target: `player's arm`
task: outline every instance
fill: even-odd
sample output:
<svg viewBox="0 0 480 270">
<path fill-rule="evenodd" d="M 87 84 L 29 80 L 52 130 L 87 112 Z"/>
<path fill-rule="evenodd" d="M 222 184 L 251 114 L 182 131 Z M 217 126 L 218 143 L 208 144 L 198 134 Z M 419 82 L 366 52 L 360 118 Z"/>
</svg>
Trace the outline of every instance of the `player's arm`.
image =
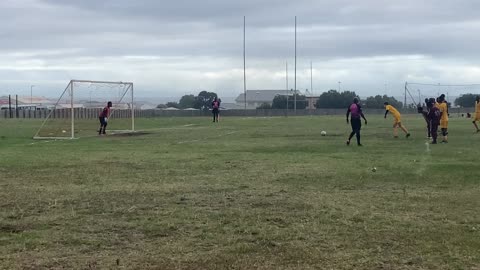
<svg viewBox="0 0 480 270">
<path fill-rule="evenodd" d="M 359 111 L 360 115 L 364 120 L 364 121 L 367 126 L 367 120 L 364 115 L 363 112 L 362 108 L 361 107 L 360 105 L 359 107 Z"/>
<path fill-rule="evenodd" d="M 361 110 L 360 114 L 362 118 L 363 118 L 366 125 L 367 125 L 367 120 L 364 115 L 362 111 Z"/>
<path fill-rule="evenodd" d="M 387 115 L 389 112 L 387 109 L 385 112 L 384 118 L 386 119 Z"/>
<path fill-rule="evenodd" d="M 349 107 L 347 110 L 346 116 L 346 120 L 348 124 L 349 123 L 350 109 Z"/>
</svg>

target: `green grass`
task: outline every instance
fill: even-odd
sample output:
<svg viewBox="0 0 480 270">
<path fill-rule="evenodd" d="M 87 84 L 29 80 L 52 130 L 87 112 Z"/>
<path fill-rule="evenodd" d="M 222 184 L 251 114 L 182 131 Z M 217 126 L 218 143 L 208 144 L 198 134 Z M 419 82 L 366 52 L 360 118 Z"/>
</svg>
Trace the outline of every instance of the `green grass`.
<svg viewBox="0 0 480 270">
<path fill-rule="evenodd" d="M 391 119 L 385 120 L 378 116 L 369 118 L 369 125 L 363 127 L 363 148 L 344 145 L 349 129 L 343 117 L 225 118 L 217 126 L 205 118 L 171 118 L 137 119 L 137 127 L 151 132 L 141 136 L 90 137 L 71 141 L 31 141 L 40 121 L 0 121 L 0 269 L 348 269 L 480 269 L 480 210 L 479 135 L 473 134 L 473 126 L 465 119 L 450 119 L 450 144 L 431 146 L 427 152 L 423 119 L 418 116 L 405 117 L 405 123 L 412 133 L 412 139 L 393 139 L 391 135 Z M 319 136 L 322 130 L 329 132 L 326 137 Z"/>
</svg>

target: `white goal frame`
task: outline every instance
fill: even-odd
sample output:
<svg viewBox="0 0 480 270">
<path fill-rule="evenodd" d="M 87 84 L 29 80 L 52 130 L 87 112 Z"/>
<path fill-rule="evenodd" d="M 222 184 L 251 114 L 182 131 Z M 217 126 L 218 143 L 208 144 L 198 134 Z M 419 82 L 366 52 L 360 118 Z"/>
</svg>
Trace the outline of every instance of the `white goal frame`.
<svg viewBox="0 0 480 270">
<path fill-rule="evenodd" d="M 53 110 L 51 110 L 33 138 L 34 139 L 45 139 L 49 140 L 68 139 L 75 139 L 75 119 L 74 96 L 75 93 L 74 88 L 74 84 L 77 83 L 107 84 L 110 85 L 122 85 L 125 87 L 125 91 L 119 101 L 111 101 L 114 102 L 120 102 L 126 95 L 130 90 L 131 94 L 131 104 L 130 108 L 131 112 L 131 130 L 122 130 L 122 132 L 135 132 L 135 115 L 134 92 L 134 87 L 133 82 L 120 82 L 104 81 L 82 80 L 71 80 L 55 104 Z M 64 96 L 68 91 L 70 94 L 70 99 L 71 121 L 71 134 L 68 136 L 59 137 L 53 136 L 48 137 L 40 136 L 39 135 L 40 132 L 52 115 L 52 114 L 55 109 L 59 104 Z"/>
</svg>

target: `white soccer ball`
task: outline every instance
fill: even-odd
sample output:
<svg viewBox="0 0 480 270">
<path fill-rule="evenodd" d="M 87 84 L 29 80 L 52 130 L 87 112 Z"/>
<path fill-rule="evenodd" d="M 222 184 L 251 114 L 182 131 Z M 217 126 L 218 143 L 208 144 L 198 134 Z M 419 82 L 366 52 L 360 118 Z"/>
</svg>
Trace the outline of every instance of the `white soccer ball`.
<svg viewBox="0 0 480 270">
<path fill-rule="evenodd" d="M 66 130 L 62 130 L 62 133 L 66 133 Z"/>
<path fill-rule="evenodd" d="M 321 131 L 321 136 L 326 136 L 327 134 L 327 132 L 325 131 Z"/>
</svg>

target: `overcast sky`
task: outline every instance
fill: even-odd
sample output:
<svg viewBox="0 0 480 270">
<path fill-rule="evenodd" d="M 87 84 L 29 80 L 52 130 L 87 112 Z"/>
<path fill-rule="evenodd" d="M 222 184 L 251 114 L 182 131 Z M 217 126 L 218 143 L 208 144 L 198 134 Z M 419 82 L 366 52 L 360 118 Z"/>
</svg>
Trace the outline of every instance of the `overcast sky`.
<svg viewBox="0 0 480 270">
<path fill-rule="evenodd" d="M 333 88 L 337 88 L 353 90 L 363 96 L 379 93 L 400 96 L 405 81 L 428 83 L 480 83 L 480 0 L 427 0 L 423 1 L 347 0 L 326 1 L 318 0 L 174 0 L 1 0 L 0 5 L 0 94 L 30 94 L 30 85 L 35 85 L 34 93 L 51 96 L 58 96 L 70 79 L 133 81 L 140 96 L 178 96 L 204 89 L 214 91 L 223 96 L 236 96 L 243 91 L 243 16 L 246 15 L 247 35 L 247 89 L 282 89 L 286 88 L 285 63 L 289 65 L 289 88 L 293 88 L 294 76 L 294 16 L 297 15 L 298 29 L 297 89 L 310 89 L 310 61 L 313 61 L 313 90 L 317 93 Z"/>
</svg>

